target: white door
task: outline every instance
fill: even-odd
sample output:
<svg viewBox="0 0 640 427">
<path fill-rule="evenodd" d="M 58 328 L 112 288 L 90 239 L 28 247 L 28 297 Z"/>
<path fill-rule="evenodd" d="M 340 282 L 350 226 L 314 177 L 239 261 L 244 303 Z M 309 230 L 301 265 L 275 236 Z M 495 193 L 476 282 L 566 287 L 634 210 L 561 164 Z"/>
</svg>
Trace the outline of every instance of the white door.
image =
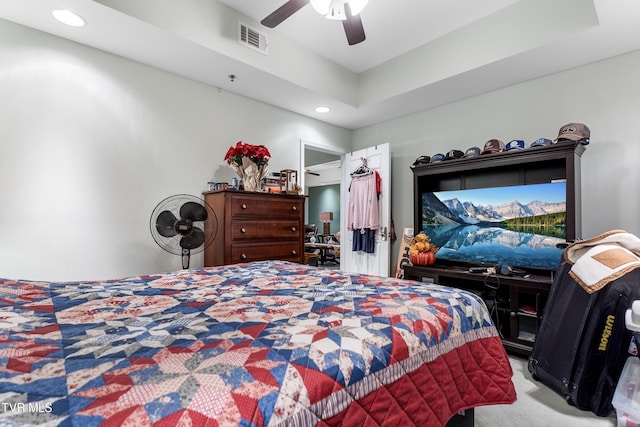
<svg viewBox="0 0 640 427">
<path fill-rule="evenodd" d="M 390 159 L 389 144 L 387 143 L 345 154 L 341 170 L 341 239 L 340 268 L 345 271 L 389 277 L 390 264 L 390 243 L 389 239 L 390 219 Z M 375 248 L 373 253 L 352 250 L 353 236 L 353 231 L 347 229 L 347 223 L 350 193 L 351 173 L 362 165 L 365 160 L 368 167 L 379 172 L 381 179 L 381 191 L 378 202 L 380 229 L 376 231 Z"/>
</svg>

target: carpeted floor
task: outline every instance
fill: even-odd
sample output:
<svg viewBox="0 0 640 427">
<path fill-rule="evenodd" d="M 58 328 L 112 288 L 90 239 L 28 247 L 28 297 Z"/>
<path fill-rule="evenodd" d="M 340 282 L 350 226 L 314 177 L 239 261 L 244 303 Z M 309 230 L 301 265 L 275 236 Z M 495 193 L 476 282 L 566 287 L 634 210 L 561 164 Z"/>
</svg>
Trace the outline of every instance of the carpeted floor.
<svg viewBox="0 0 640 427">
<path fill-rule="evenodd" d="M 527 359 L 515 356 L 509 356 L 514 372 L 513 381 L 516 388 L 518 400 L 513 405 L 499 405 L 476 408 L 475 413 L 475 426 L 480 427 L 553 427 L 557 426 L 564 427 L 615 427 L 617 423 L 615 413 L 608 417 L 598 417 L 594 413 L 580 410 L 570 405 L 559 395 L 541 383 L 533 379 L 527 369 Z"/>
</svg>

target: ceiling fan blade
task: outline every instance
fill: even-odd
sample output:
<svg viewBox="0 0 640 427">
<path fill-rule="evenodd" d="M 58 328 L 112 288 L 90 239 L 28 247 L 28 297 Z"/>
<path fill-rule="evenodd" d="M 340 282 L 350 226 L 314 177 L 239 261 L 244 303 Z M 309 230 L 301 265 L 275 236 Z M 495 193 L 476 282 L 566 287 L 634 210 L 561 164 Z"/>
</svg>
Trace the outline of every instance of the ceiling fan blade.
<svg viewBox="0 0 640 427">
<path fill-rule="evenodd" d="M 172 237 L 178 234 L 175 228 L 175 224 L 177 219 L 171 211 L 165 210 L 160 213 L 156 219 L 156 229 L 161 236 L 166 237 Z"/>
<path fill-rule="evenodd" d="M 345 10 L 346 20 L 343 20 L 343 25 L 348 42 L 349 45 L 354 45 L 364 41 L 366 37 L 365 36 L 363 25 L 359 14 L 354 16 L 351 12 L 348 2 L 345 6 Z"/>
<path fill-rule="evenodd" d="M 261 24 L 265 26 L 270 28 L 274 28 L 292 15 L 300 9 L 309 3 L 309 0 L 289 0 L 284 4 L 269 15 L 261 21 Z"/>
<path fill-rule="evenodd" d="M 205 242 L 205 234 L 200 228 L 194 227 L 191 233 L 182 237 L 180 241 L 180 246 L 184 249 L 195 249 L 201 245 Z"/>
<path fill-rule="evenodd" d="M 203 221 L 207 219 L 207 214 L 206 210 L 203 205 L 195 202 L 185 202 L 180 208 L 180 215 L 182 219 L 187 219 L 193 221 Z"/>
</svg>

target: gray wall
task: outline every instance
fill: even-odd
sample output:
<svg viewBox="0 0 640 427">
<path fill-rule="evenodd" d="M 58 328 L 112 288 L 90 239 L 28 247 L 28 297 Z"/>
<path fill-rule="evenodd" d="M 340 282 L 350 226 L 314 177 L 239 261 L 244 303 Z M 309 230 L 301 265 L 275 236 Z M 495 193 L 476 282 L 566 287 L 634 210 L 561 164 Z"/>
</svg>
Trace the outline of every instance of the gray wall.
<svg viewBox="0 0 640 427">
<path fill-rule="evenodd" d="M 171 195 L 182 193 L 200 195 L 210 181 L 229 181 L 236 173 L 222 160 L 228 148 L 239 140 L 268 146 L 272 155 L 270 170 L 277 171 L 287 168 L 300 170 L 300 139 L 335 147 L 350 148 L 351 132 L 100 51 L 11 23 L 0 19 L 0 277 L 51 280 L 79 280 L 124 277 L 181 268 L 180 257 L 166 253 L 152 240 L 148 218 L 158 202 Z M 202 265 L 202 253 L 192 257 L 191 266 Z"/>
<path fill-rule="evenodd" d="M 323 232 L 324 223 L 319 218 L 320 212 L 333 212 L 333 219 L 330 223 L 330 230 L 332 234 L 340 231 L 340 184 L 334 185 L 328 185 L 309 188 L 308 195 L 309 195 L 308 204 L 308 222 L 317 226 L 319 235 Z"/>
<path fill-rule="evenodd" d="M 454 148 L 465 150 L 472 146 L 482 146 L 488 139 L 499 138 L 506 142 L 513 139 L 523 139 L 529 143 L 540 137 L 555 139 L 561 125 L 572 122 L 582 122 L 589 126 L 592 133 L 591 142 L 582 158 L 582 238 L 588 238 L 612 229 L 622 229 L 640 236 L 640 128 L 637 124 L 640 116 L 640 50 L 632 53 L 502 89 L 358 130 L 353 133 L 353 148 L 357 149 L 389 141 L 392 154 L 392 214 L 398 231 L 413 224 L 413 186 L 410 166 L 418 155 L 449 151 Z M 397 254 L 397 241 L 392 254 Z"/>
</svg>

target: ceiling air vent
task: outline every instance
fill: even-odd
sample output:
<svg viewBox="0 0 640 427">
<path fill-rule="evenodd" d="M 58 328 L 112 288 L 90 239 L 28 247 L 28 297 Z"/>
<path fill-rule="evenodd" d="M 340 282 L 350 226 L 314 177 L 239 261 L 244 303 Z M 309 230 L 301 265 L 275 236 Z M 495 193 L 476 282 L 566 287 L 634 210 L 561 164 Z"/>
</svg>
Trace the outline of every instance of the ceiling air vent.
<svg viewBox="0 0 640 427">
<path fill-rule="evenodd" d="M 243 45 L 250 48 L 258 51 L 266 55 L 268 54 L 268 39 L 267 34 L 259 32 L 258 30 L 254 29 L 239 21 L 238 22 L 238 42 Z"/>
</svg>

